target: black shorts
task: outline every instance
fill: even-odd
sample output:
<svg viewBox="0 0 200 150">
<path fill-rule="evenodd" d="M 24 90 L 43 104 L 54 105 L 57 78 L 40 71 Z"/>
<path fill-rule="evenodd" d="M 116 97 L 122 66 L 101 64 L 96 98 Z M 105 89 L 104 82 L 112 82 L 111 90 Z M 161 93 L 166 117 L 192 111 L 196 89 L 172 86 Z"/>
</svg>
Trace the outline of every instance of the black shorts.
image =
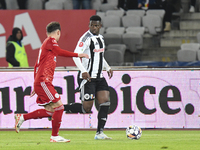
<svg viewBox="0 0 200 150">
<path fill-rule="evenodd" d="M 91 82 L 88 81 L 81 87 L 80 92 L 80 99 L 83 101 L 87 101 L 94 100 L 95 98 L 95 96 L 96 92 L 105 90 L 108 91 L 109 91 L 108 85 L 105 79 L 106 78 L 99 78 L 97 79 L 91 79 Z M 84 80 L 82 79 L 78 79 L 79 86 L 80 88 L 81 82 Z"/>
</svg>

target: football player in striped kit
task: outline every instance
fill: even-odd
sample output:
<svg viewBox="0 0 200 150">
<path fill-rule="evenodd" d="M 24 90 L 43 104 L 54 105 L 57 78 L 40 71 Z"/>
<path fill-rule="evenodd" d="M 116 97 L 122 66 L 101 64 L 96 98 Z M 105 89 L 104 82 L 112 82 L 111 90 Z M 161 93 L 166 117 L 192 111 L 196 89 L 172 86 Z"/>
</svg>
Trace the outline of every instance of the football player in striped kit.
<svg viewBox="0 0 200 150">
<path fill-rule="evenodd" d="M 72 58 L 80 71 L 78 75 L 78 80 L 80 92 L 80 98 L 83 103 L 71 103 L 64 106 L 66 112 L 79 113 L 90 113 L 93 105 L 94 99 L 98 102 L 99 106 L 98 117 L 98 123 L 97 130 L 96 134 L 94 138 L 98 140 L 101 139 L 112 139 L 103 133 L 104 127 L 107 120 L 108 112 L 110 104 L 109 90 L 108 85 L 103 75 L 102 71 L 104 68 L 107 70 L 109 78 L 113 77 L 113 72 L 108 64 L 104 58 L 104 54 L 105 46 L 103 36 L 99 34 L 101 26 L 101 18 L 96 15 L 90 17 L 89 30 L 83 34 L 79 40 L 74 52 L 77 53 L 84 53 L 89 55 L 90 59 L 82 58 L 82 63 L 80 58 Z"/>
</svg>

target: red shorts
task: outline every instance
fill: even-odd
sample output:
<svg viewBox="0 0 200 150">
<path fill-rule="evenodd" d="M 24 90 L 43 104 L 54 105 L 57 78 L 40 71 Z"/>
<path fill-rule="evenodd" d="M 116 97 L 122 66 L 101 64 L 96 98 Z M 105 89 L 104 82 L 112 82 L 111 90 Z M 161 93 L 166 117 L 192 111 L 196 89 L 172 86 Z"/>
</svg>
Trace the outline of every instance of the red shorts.
<svg viewBox="0 0 200 150">
<path fill-rule="evenodd" d="M 34 88 L 35 92 L 38 96 L 36 101 L 38 105 L 44 105 L 48 104 L 52 102 L 54 103 L 59 101 L 60 100 L 60 96 L 54 88 L 54 87 L 51 83 L 47 82 L 41 82 L 37 83 L 34 83 Z"/>
</svg>

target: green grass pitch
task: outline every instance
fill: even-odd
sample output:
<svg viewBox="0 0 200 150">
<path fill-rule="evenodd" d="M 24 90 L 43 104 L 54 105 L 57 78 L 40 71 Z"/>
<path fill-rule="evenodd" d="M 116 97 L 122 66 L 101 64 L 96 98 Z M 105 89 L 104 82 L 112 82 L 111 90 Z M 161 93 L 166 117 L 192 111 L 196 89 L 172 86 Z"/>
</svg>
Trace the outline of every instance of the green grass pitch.
<svg viewBox="0 0 200 150">
<path fill-rule="evenodd" d="M 51 130 L 23 130 L 18 133 L 17 134 L 14 130 L 10 131 L 0 131 L 0 150 L 164 150 L 200 150 L 200 130 L 159 130 L 155 129 L 149 130 L 143 130 L 142 137 L 138 140 L 131 140 L 126 137 L 125 130 L 108 130 L 108 129 L 103 132 L 114 139 L 110 140 L 94 140 L 95 130 L 62 130 L 58 133 L 62 136 L 71 140 L 71 142 L 67 143 L 50 143 Z"/>
</svg>

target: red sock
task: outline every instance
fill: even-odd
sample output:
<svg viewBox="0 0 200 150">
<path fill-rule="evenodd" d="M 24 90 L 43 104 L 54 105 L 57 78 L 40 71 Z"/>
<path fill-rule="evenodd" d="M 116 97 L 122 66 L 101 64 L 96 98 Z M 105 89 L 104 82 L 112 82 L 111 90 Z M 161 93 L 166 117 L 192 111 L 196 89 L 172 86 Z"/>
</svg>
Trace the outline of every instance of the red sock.
<svg viewBox="0 0 200 150">
<path fill-rule="evenodd" d="M 52 117 L 52 136 L 58 136 L 59 129 L 61 124 L 62 114 L 63 116 L 64 106 L 62 105 L 53 109 L 55 110 Z"/>
<path fill-rule="evenodd" d="M 34 111 L 27 114 L 25 114 L 23 115 L 24 119 L 24 120 L 35 119 L 39 119 L 40 117 L 40 119 L 45 117 L 49 117 L 53 115 L 53 112 L 50 112 L 44 109 L 38 109 Z"/>
</svg>

